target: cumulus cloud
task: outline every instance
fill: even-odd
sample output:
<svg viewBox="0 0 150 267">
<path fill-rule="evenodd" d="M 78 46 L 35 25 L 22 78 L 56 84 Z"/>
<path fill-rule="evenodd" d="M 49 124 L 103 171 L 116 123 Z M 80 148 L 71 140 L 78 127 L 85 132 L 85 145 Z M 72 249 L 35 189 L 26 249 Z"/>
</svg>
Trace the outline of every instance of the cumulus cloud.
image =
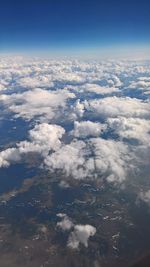
<svg viewBox="0 0 150 267">
<path fill-rule="evenodd" d="M 70 218 L 65 214 L 61 213 L 57 214 L 57 216 L 62 219 L 61 220 L 60 222 L 57 222 L 57 227 L 58 227 L 64 231 L 69 231 L 73 226 L 74 225 Z"/>
<path fill-rule="evenodd" d="M 70 232 L 67 243 L 67 246 L 72 249 L 78 249 L 80 244 L 85 245 L 83 246 L 88 247 L 88 239 L 96 234 L 96 228 L 93 226 L 88 224 L 84 225 L 78 224 L 74 224 L 70 218 L 64 213 L 60 213 L 56 215 L 62 220 L 58 222 L 57 223 L 57 227 L 61 229 L 62 231 L 66 231 Z"/>
<path fill-rule="evenodd" d="M 149 205 L 150 205 L 150 190 L 149 190 L 145 192 L 142 191 L 139 195 L 139 198 L 143 201 Z"/>
<path fill-rule="evenodd" d="M 86 73 L 85 75 L 81 72 L 82 73 L 77 72 L 79 73 L 72 72 L 71 69 L 67 72 L 64 72 L 64 71 L 57 73 L 54 77 L 54 79 L 65 84 L 69 84 L 73 85 L 85 83 L 86 81 L 86 75 L 87 77 Z"/>
<path fill-rule="evenodd" d="M 7 88 L 5 86 L 1 81 L 0 86 L 0 91 L 5 90 Z"/>
<path fill-rule="evenodd" d="M 96 178 L 104 176 L 110 182 L 121 182 L 125 180 L 127 173 L 128 166 L 128 162 L 131 158 L 131 154 L 129 153 L 128 146 L 121 142 L 117 142 L 113 140 L 107 140 L 100 138 L 92 138 L 87 141 L 89 142 L 78 141 L 74 141 L 67 145 L 63 145 L 55 152 L 45 158 L 44 162 L 47 168 L 52 171 L 58 170 L 65 174 L 66 176 L 70 176 L 76 179 L 84 179 L 87 177 Z"/>
<path fill-rule="evenodd" d="M 73 115 L 75 115 L 74 118 L 76 119 L 78 116 L 79 118 L 82 117 L 85 111 L 84 107 L 84 103 L 81 102 L 80 99 L 77 99 L 74 105 L 73 111 Z"/>
<path fill-rule="evenodd" d="M 101 133 L 106 127 L 106 126 L 100 123 L 98 123 L 90 121 L 80 121 L 82 122 L 75 121 L 74 124 L 74 131 L 73 129 L 72 134 L 76 137 L 80 137 L 84 138 L 90 136 L 99 136 Z"/>
<path fill-rule="evenodd" d="M 31 152 L 35 152 L 40 154 L 41 156 L 46 157 L 51 150 L 53 151 L 57 150 L 60 146 L 61 144 L 60 140 L 63 135 L 66 131 L 60 126 L 56 125 L 52 125 L 45 123 L 41 123 L 43 124 L 36 125 L 33 129 L 29 131 L 29 137 L 30 141 L 23 141 L 19 143 L 16 144 L 16 148 L 9 148 L 5 150 L 0 152 L 0 166 L 2 167 L 6 167 L 10 165 L 10 163 L 16 162 L 20 160 L 22 155 Z"/>
<path fill-rule="evenodd" d="M 42 147 L 46 148 L 46 146 L 49 150 L 51 149 L 56 150 L 60 147 L 61 143 L 60 140 L 65 132 L 64 128 L 58 125 L 54 125 L 45 123 L 43 123 L 35 126 L 34 129 L 30 130 L 29 133 L 29 137 L 32 143 L 37 144 L 38 144 Z"/>
<path fill-rule="evenodd" d="M 69 183 L 65 182 L 67 181 L 62 180 L 61 182 L 60 180 L 59 187 L 61 188 L 65 188 L 65 189 L 70 187 Z"/>
<path fill-rule="evenodd" d="M 32 77 L 29 76 L 21 78 L 18 82 L 17 85 L 26 89 L 43 88 L 49 88 L 54 86 L 54 84 L 51 80 L 51 76 L 46 74 L 43 76 L 39 75 Z"/>
<path fill-rule="evenodd" d="M 17 144 L 15 148 L 5 150 L 0 153 L 1 165 L 5 167 L 14 162 L 19 161 L 22 155 L 30 152 L 34 152 L 38 153 L 43 157 L 44 163 L 47 168 L 52 171 L 59 170 L 67 175 L 77 179 L 83 179 L 87 177 L 94 177 L 94 171 L 97 175 L 106 175 L 108 181 L 116 181 L 120 182 L 124 180 L 126 175 L 127 162 L 128 156 L 128 152 L 127 148 L 124 144 L 120 142 L 116 142 L 112 140 L 105 140 L 101 138 L 90 139 L 88 143 L 81 141 L 73 141 L 69 144 L 64 144 L 60 142 L 60 140 L 65 132 L 63 128 L 57 125 L 51 125 L 45 123 L 38 125 L 36 125 L 34 129 L 30 130 L 29 135 L 29 139 L 32 141 L 23 141 Z"/>
<path fill-rule="evenodd" d="M 33 90 L 15 94 L 7 95 L 4 94 L 0 96 L 0 100 L 6 108 L 15 113 L 16 113 L 16 117 L 21 117 L 30 120 L 37 117 L 42 117 L 42 116 L 48 120 L 52 119 L 52 118 L 57 116 L 56 112 L 64 109 L 66 105 L 66 101 L 70 98 L 74 98 L 75 96 L 74 94 L 66 90 L 49 91 L 42 89 L 38 88 Z"/>
<path fill-rule="evenodd" d="M 150 81 L 150 77 L 146 76 L 148 77 L 139 77 L 138 80 L 143 81 Z"/>
<path fill-rule="evenodd" d="M 119 116 L 130 117 L 149 118 L 150 118 L 150 105 L 148 101 L 143 101 L 139 99 L 127 97 L 119 97 L 113 96 L 115 97 L 109 97 L 102 99 L 96 99 L 87 101 L 86 99 L 84 102 L 84 109 L 89 112 L 93 112 L 93 116 L 100 116 L 103 118 L 115 117 Z"/>
<path fill-rule="evenodd" d="M 67 175 L 67 176 L 71 176 L 77 179 L 81 179 L 85 178 L 88 174 L 88 172 L 85 168 L 84 166 L 85 160 L 85 156 L 86 152 L 84 151 L 86 148 L 86 144 L 82 141 L 74 141 L 69 144 L 63 145 L 55 152 L 45 158 L 44 163 L 48 169 L 52 171 L 59 170 L 63 173 Z"/>
<path fill-rule="evenodd" d="M 82 89 L 80 90 L 85 90 L 83 91 L 88 92 L 102 95 L 109 94 L 116 92 L 120 91 L 119 90 L 118 88 L 112 87 L 101 86 L 97 84 L 86 84 L 80 88 Z"/>
<path fill-rule="evenodd" d="M 9 148 L 5 150 L 0 152 L 0 167 L 8 167 L 10 163 L 11 161 L 11 163 L 19 161 L 21 159 L 19 151 L 14 148 Z"/>
<path fill-rule="evenodd" d="M 148 89 L 149 91 L 150 87 L 150 80 L 147 80 L 149 79 L 142 77 L 144 78 L 140 77 L 138 81 L 134 81 L 130 83 L 129 88 L 134 89 Z"/>
<path fill-rule="evenodd" d="M 150 121 L 148 120 L 137 118 L 130 118 L 121 117 L 117 118 L 109 118 L 107 121 L 108 124 L 110 128 L 114 130 L 114 132 L 118 134 L 120 137 L 130 139 L 134 139 L 138 140 L 138 142 L 142 144 L 146 144 L 150 143 Z"/>
<path fill-rule="evenodd" d="M 128 146 L 121 142 L 117 142 L 113 140 L 105 140 L 101 138 L 94 138 L 90 140 L 93 151 L 93 155 L 92 160 L 93 158 L 93 164 L 89 164 L 91 169 L 92 165 L 94 166 L 93 167 L 97 173 L 98 177 L 100 175 L 98 174 L 105 176 L 108 182 L 115 182 L 119 183 L 124 181 L 127 175 L 128 169 L 128 164 L 130 160 L 131 158 L 132 160 L 132 155 L 130 151 Z M 130 163 L 130 168 L 132 168 L 132 166 Z"/>
<path fill-rule="evenodd" d="M 75 225 L 74 229 L 70 234 L 68 241 L 68 244 L 67 244 L 69 248 L 73 249 L 77 249 L 78 248 L 80 244 L 85 245 L 83 246 L 88 247 L 88 239 L 93 236 L 94 236 L 96 232 L 96 228 L 92 226 L 87 224 L 88 225 Z"/>
<path fill-rule="evenodd" d="M 65 132 L 65 130 L 60 126 L 56 125 L 52 125 L 45 123 L 41 123 L 43 124 L 36 125 L 33 129 L 29 131 L 29 139 L 31 140 L 30 142 L 26 141 L 23 141 L 17 144 L 17 149 L 18 149 L 20 154 L 32 152 L 36 152 L 40 154 L 44 157 L 52 150 L 54 151 L 58 149 L 60 147 L 61 143 L 61 141 L 60 140 Z"/>
</svg>

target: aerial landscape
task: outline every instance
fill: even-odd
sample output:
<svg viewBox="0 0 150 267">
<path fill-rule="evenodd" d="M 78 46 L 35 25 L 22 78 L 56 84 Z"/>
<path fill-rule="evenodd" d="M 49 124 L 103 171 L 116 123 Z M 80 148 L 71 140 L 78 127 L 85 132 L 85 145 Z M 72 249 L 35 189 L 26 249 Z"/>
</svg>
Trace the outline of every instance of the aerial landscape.
<svg viewBox="0 0 150 267">
<path fill-rule="evenodd" d="M 150 65 L 150 19 L 148 15 L 150 10 L 150 4 L 146 1 L 117 1 L 73 1 L 46 1 L 44 5 L 40 0 L 21 3 L 17 0 L 3 2 L 0 9 L 0 30 L 1 34 L 0 51 L 0 267 L 131 267 L 150 253 Z M 137 265 L 142 267 L 146 267 L 150 265 Z M 142 16 L 139 22 L 140 11 Z"/>
</svg>

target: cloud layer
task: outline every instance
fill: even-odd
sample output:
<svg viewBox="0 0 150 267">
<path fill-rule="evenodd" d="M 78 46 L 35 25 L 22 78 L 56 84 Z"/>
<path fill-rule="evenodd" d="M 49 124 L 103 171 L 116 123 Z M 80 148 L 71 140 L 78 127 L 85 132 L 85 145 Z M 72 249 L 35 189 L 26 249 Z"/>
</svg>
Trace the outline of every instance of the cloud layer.
<svg viewBox="0 0 150 267">
<path fill-rule="evenodd" d="M 29 130 L 25 140 L 9 146 L 1 148 L 0 157 L 0 167 L 6 167 L 22 160 L 24 155 L 31 152 L 38 153 L 41 158 L 41 166 L 45 169 L 53 172 L 57 171 L 67 177 L 78 179 L 104 179 L 108 182 L 118 184 L 126 181 L 133 174 L 135 169 L 142 170 L 147 163 L 146 157 L 150 154 L 150 122 L 149 77 L 150 65 L 145 61 L 108 61 L 102 62 L 94 61 L 68 60 L 53 60 L 17 58 L 7 58 L 3 57 L 0 61 L 1 70 L 0 71 L 0 98 L 1 118 L 2 124 L 6 117 L 8 117 L 17 123 L 18 118 L 28 122 Z M 73 235 L 77 236 L 76 232 Z"/>
</svg>

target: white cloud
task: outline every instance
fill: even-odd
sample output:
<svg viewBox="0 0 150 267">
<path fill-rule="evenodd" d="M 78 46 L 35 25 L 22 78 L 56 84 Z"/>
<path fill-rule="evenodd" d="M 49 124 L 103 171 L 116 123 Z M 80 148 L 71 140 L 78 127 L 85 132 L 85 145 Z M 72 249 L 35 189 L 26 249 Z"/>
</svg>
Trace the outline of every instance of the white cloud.
<svg viewBox="0 0 150 267">
<path fill-rule="evenodd" d="M 150 190 L 144 192 L 143 191 L 139 194 L 139 198 L 146 203 L 150 205 Z"/>
<path fill-rule="evenodd" d="M 0 91 L 7 89 L 6 88 L 4 85 L 4 83 L 3 85 L 1 81 L 0 86 Z"/>
<path fill-rule="evenodd" d="M 41 123 L 43 124 L 36 125 L 33 129 L 29 131 L 29 137 L 31 141 L 30 142 L 26 141 L 23 141 L 17 144 L 18 149 L 21 154 L 23 153 L 34 152 L 40 153 L 41 155 L 46 156 L 50 151 L 51 150 L 56 150 L 60 147 L 61 143 L 61 141 L 60 140 L 65 132 L 65 130 L 60 126 L 56 125 L 52 125 L 45 123 Z"/>
<path fill-rule="evenodd" d="M 82 122 L 75 121 L 74 124 L 74 129 L 71 133 L 76 137 L 80 137 L 84 138 L 90 136 L 99 136 L 101 133 L 106 127 L 106 126 L 100 123 L 98 123 L 90 121 L 80 121 Z"/>
<path fill-rule="evenodd" d="M 102 95 L 109 94 L 116 92 L 120 91 L 119 90 L 118 88 L 112 87 L 101 86 L 97 84 L 87 84 L 83 85 L 82 87 L 80 87 L 82 91 L 83 89 L 85 93 L 86 91 L 89 92 Z"/>
<path fill-rule="evenodd" d="M 57 227 L 61 228 L 63 231 L 68 231 L 73 227 L 73 223 L 69 217 L 65 214 L 60 213 L 56 215 L 62 219 L 61 221 L 57 223 Z"/>
<path fill-rule="evenodd" d="M 139 99 L 127 97 L 119 97 L 113 96 L 115 97 L 109 97 L 102 99 L 96 99 L 87 101 L 86 99 L 84 102 L 84 106 L 85 110 L 86 110 L 93 113 L 93 116 L 100 116 L 103 118 L 115 117 L 119 116 L 130 117 L 149 118 L 150 116 L 150 105 L 148 101 L 143 101 Z"/>
<path fill-rule="evenodd" d="M 87 177 L 93 178 L 104 177 L 110 182 L 120 183 L 124 181 L 126 177 L 128 168 L 128 162 L 131 158 L 131 153 L 129 153 L 128 146 L 121 142 L 117 142 L 113 140 L 107 140 L 100 138 L 91 138 L 87 142 L 79 141 L 74 141 L 69 144 L 65 145 L 65 144 L 61 146 L 58 150 L 45 158 L 44 162 L 47 168 L 52 171 L 58 170 L 65 174 L 66 176 L 70 176 L 76 179 L 84 179 Z"/>
<path fill-rule="evenodd" d="M 49 88 L 54 86 L 54 83 L 51 81 L 52 77 L 47 75 L 42 76 L 40 75 L 36 75 L 38 76 L 29 77 L 31 76 L 24 77 L 20 79 L 19 80 L 17 84 L 17 85 L 26 89 L 43 88 Z"/>
<path fill-rule="evenodd" d="M 107 180 L 112 179 L 119 182 L 125 179 L 126 171 L 125 173 L 126 166 L 126 162 L 122 159 L 126 157 L 128 152 L 126 147 L 122 143 L 109 140 L 105 140 L 101 138 L 90 139 L 90 145 L 82 141 L 74 141 L 67 145 L 61 143 L 60 140 L 65 131 L 62 127 L 55 125 L 49 125 L 45 123 L 36 126 L 29 133 L 29 137 L 31 141 L 23 141 L 18 143 L 16 148 L 8 149 L 5 150 L 0 153 L 1 162 L 1 166 L 7 166 L 11 163 L 20 160 L 22 155 L 31 152 L 35 152 L 41 154 L 44 160 L 44 163 L 49 170 L 53 171 L 57 169 L 61 171 L 67 175 L 73 177 L 77 179 L 83 179 L 87 177 L 92 177 L 94 172 L 107 175 Z M 93 153 L 91 158 L 91 153 Z M 51 154 L 48 153 L 51 151 Z"/>
<path fill-rule="evenodd" d="M 150 77 L 139 77 L 138 80 L 143 81 L 150 81 Z"/>
<path fill-rule="evenodd" d="M 115 132 L 116 133 L 123 138 L 132 139 L 136 139 L 142 144 L 146 144 L 150 143 L 150 120 L 141 119 L 137 118 L 130 118 L 121 117 L 117 118 L 109 118 L 107 121 L 108 124 L 110 128 L 114 130 Z"/>
<path fill-rule="evenodd" d="M 56 125 L 52 125 L 45 123 L 41 123 L 43 124 L 36 125 L 33 129 L 29 131 L 29 139 L 32 141 L 23 141 L 21 142 L 16 144 L 16 148 L 9 148 L 5 150 L 0 152 L 0 167 L 6 167 L 10 165 L 10 163 L 17 162 L 20 160 L 22 155 L 31 152 L 35 152 L 41 154 L 42 157 L 46 157 L 51 150 L 55 151 L 59 148 L 61 144 L 60 140 L 65 132 L 65 130 L 60 126 Z"/>
<path fill-rule="evenodd" d="M 9 95 L 4 95 L 4 94 L 0 96 L 0 101 L 7 107 L 9 111 L 16 113 L 16 117 L 21 117 L 25 119 L 30 120 L 35 117 L 40 116 L 45 118 L 48 120 L 52 119 L 52 118 L 57 116 L 57 111 L 62 112 L 63 108 L 65 108 L 67 100 L 70 98 L 74 98 L 76 96 L 73 94 L 66 90 L 49 91 L 38 88 L 36 89 L 16 94 L 16 93 Z"/>
<path fill-rule="evenodd" d="M 67 176 L 71 176 L 77 179 L 81 179 L 85 178 L 88 174 L 87 170 L 84 168 L 85 158 L 85 153 L 84 149 L 86 149 L 86 144 L 82 141 L 74 141 L 69 144 L 63 145 L 55 152 L 45 158 L 44 163 L 48 169 L 52 171 L 56 170 L 60 170 L 61 172 L 66 174 Z"/>
<path fill-rule="evenodd" d="M 63 83 L 75 85 L 79 83 L 84 83 L 86 82 L 86 78 L 87 74 L 84 75 L 81 71 L 81 73 L 75 73 L 71 71 L 71 70 L 70 68 L 69 72 L 64 72 L 63 70 L 61 71 L 56 74 L 55 73 L 54 79 L 60 81 L 58 82 L 63 82 Z"/>
<path fill-rule="evenodd" d="M 77 100 L 74 105 L 74 110 L 75 116 L 76 114 L 78 118 L 79 116 L 79 118 L 83 116 L 85 110 L 84 107 L 84 103 L 81 102 L 80 99 L 77 99 Z M 76 119 L 76 116 L 75 117 Z"/>
<path fill-rule="evenodd" d="M 9 148 L 5 150 L 0 152 L 0 167 L 8 167 L 10 163 L 11 161 L 11 163 L 19 161 L 21 159 L 20 154 L 18 150 L 14 148 Z"/>
<path fill-rule="evenodd" d="M 74 229 L 70 234 L 68 241 L 68 244 L 67 244 L 69 248 L 73 249 L 77 249 L 78 248 L 80 244 L 85 245 L 83 246 L 88 247 L 88 239 L 93 236 L 94 236 L 96 232 L 96 228 L 92 226 L 87 224 L 88 225 L 75 225 Z"/>
<path fill-rule="evenodd" d="M 65 182 L 67 181 L 62 180 L 61 182 L 60 180 L 59 187 L 62 188 L 69 188 L 70 187 L 69 183 Z"/>
<path fill-rule="evenodd" d="M 38 144 L 42 147 L 46 147 L 50 150 L 51 149 L 56 150 L 60 147 L 61 143 L 60 140 L 65 132 L 64 128 L 58 125 L 54 125 L 45 123 L 43 123 L 35 126 L 34 129 L 30 130 L 29 133 L 29 137 L 32 143 L 37 144 Z"/>
<path fill-rule="evenodd" d="M 150 90 L 150 81 L 146 79 L 144 80 L 145 79 L 140 79 L 140 80 L 136 82 L 136 81 L 131 82 L 129 86 L 128 87 L 128 88 L 135 89 L 146 89 Z"/>
<path fill-rule="evenodd" d="M 92 156 L 95 172 L 96 170 L 98 177 L 100 173 L 100 175 L 106 177 L 107 181 L 110 182 L 119 183 L 124 181 L 127 175 L 128 169 L 128 164 L 129 162 L 132 157 L 131 153 L 129 150 L 128 146 L 121 142 L 119 142 L 112 140 L 105 140 L 101 138 L 94 138 L 90 140 L 93 151 L 93 158 Z M 130 164 L 130 169 L 132 166 L 132 164 Z"/>
<path fill-rule="evenodd" d="M 78 224 L 74 224 L 70 218 L 64 213 L 60 213 L 56 215 L 62 220 L 58 222 L 57 223 L 57 227 L 59 228 L 63 231 L 71 231 L 68 238 L 67 245 L 69 248 L 74 249 L 78 249 L 80 244 L 85 245 L 83 246 L 88 247 L 88 239 L 96 234 L 96 228 L 91 225 L 88 224 L 84 225 Z"/>
</svg>

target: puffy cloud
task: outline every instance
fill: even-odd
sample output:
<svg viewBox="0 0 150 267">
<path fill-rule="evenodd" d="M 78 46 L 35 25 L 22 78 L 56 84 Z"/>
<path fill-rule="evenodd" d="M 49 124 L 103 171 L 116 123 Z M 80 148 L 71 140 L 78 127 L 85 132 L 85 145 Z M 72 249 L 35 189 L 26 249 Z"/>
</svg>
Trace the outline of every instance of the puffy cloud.
<svg viewBox="0 0 150 267">
<path fill-rule="evenodd" d="M 9 95 L 1 95 L 0 97 L 0 101 L 11 111 L 15 113 L 16 113 L 16 117 L 22 117 L 28 120 L 30 120 L 35 117 L 40 116 L 48 119 L 49 120 L 54 117 L 58 115 L 55 113 L 61 109 L 65 108 L 66 102 L 69 98 L 73 98 L 76 96 L 73 94 L 66 90 L 49 91 L 38 88 L 36 89 L 16 94 L 16 93 Z"/>
<path fill-rule="evenodd" d="M 61 182 L 60 180 L 59 187 L 62 188 L 69 188 L 70 187 L 69 183 L 65 182 L 67 181 L 62 180 Z"/>
<path fill-rule="evenodd" d="M 65 130 L 60 126 L 56 125 L 52 125 L 45 123 L 41 123 L 43 124 L 36 125 L 33 129 L 29 131 L 29 138 L 31 141 L 32 142 L 24 141 L 23 141 L 17 144 L 18 149 L 21 154 L 23 153 L 34 152 L 40 153 L 41 155 L 46 156 L 49 152 L 51 150 L 56 150 L 60 147 L 61 143 L 60 140 L 65 132 Z"/>
<path fill-rule="evenodd" d="M 139 198 L 146 203 L 150 205 L 150 190 L 147 190 L 149 191 L 143 192 L 143 191 L 139 194 Z"/>
<path fill-rule="evenodd" d="M 109 118 L 107 121 L 108 124 L 110 128 L 114 130 L 115 134 L 116 133 L 123 138 L 131 139 L 135 139 L 138 140 L 139 143 L 144 144 L 144 143 L 146 144 L 150 143 L 150 120 L 141 119 L 137 118 L 130 118 L 120 117 L 118 118 Z"/>
<path fill-rule="evenodd" d="M 74 124 L 74 131 L 73 129 L 72 134 L 76 137 L 80 137 L 84 138 L 90 136 L 99 136 L 101 133 L 106 127 L 106 126 L 100 123 L 98 123 L 90 121 L 80 121 L 82 122 L 75 121 Z"/>
<path fill-rule="evenodd" d="M 86 110 L 93 113 L 93 116 L 100 116 L 103 118 L 115 117 L 119 116 L 130 117 L 149 118 L 150 116 L 150 105 L 148 101 L 143 101 L 139 99 L 127 97 L 119 97 L 113 96 L 115 97 L 109 97 L 102 99 L 96 99 L 87 101 L 86 99 L 84 102 L 84 106 L 85 110 Z"/>
<path fill-rule="evenodd" d="M 140 77 L 140 80 L 136 82 L 136 81 L 131 82 L 131 85 L 130 83 L 129 88 L 136 89 L 148 89 L 149 91 L 150 87 L 150 80 L 142 78 L 144 79 L 141 79 Z"/>
<path fill-rule="evenodd" d="M 40 154 L 41 156 L 46 157 L 51 150 L 55 151 L 59 148 L 61 144 L 60 140 L 63 135 L 66 131 L 60 126 L 56 125 L 52 125 L 45 123 L 41 123 L 43 124 L 36 125 L 33 129 L 29 131 L 29 139 L 32 141 L 23 141 L 19 143 L 17 143 L 16 148 L 9 148 L 5 150 L 0 152 L 0 167 L 5 167 L 9 166 L 10 163 L 16 162 L 20 160 L 22 155 L 31 152 L 35 152 Z"/>
<path fill-rule="evenodd" d="M 20 154 L 18 150 L 14 148 L 9 148 L 5 150 L 0 152 L 0 167 L 8 167 L 10 163 L 11 161 L 11 163 L 19 161 L 21 159 Z"/>
<path fill-rule="evenodd" d="M 128 163 L 132 158 L 132 156 L 128 146 L 121 142 L 117 142 L 113 140 L 105 140 L 101 138 L 94 138 L 89 142 L 91 142 L 91 146 L 93 151 L 93 158 L 92 156 L 94 168 L 98 176 L 100 175 L 106 177 L 107 181 L 110 182 L 119 183 L 124 181 L 127 175 L 128 169 Z M 90 169 L 92 167 L 91 163 L 90 165 Z M 132 167 L 131 163 L 130 165 L 130 169 Z"/>
<path fill-rule="evenodd" d="M 81 71 L 81 73 L 76 73 L 71 71 L 71 68 L 68 72 L 64 72 L 62 69 L 62 72 L 60 72 L 56 74 L 55 73 L 54 79 L 57 80 L 62 83 L 75 85 L 77 84 L 81 84 L 86 82 L 86 78 L 87 74 L 84 75 Z"/>
<path fill-rule="evenodd" d="M 70 176 L 76 179 L 84 179 L 87 177 L 96 178 L 100 177 L 104 177 L 110 182 L 121 182 L 125 180 L 127 174 L 128 166 L 128 162 L 131 158 L 131 154 L 129 152 L 128 146 L 121 142 L 117 142 L 113 140 L 107 140 L 100 138 L 93 138 L 88 140 L 88 142 L 78 141 L 73 141 L 69 144 L 65 145 L 65 144 L 61 146 L 58 150 L 45 158 L 44 162 L 48 169 L 52 171 L 58 170 L 65 174 L 65 175 Z"/>
<path fill-rule="evenodd" d="M 130 158 L 129 155 L 128 147 L 121 142 L 117 142 L 112 140 L 107 140 L 100 138 L 96 138 L 90 139 L 86 142 L 74 140 L 69 144 L 63 144 L 60 140 L 65 132 L 63 128 L 57 125 L 51 125 L 45 123 L 36 125 L 34 129 L 30 130 L 29 135 L 29 139 L 32 141 L 23 141 L 17 144 L 15 148 L 5 150 L 0 152 L 1 166 L 7 166 L 11 163 L 18 161 L 22 155 L 31 152 L 35 152 L 40 154 L 43 158 L 44 164 L 49 170 L 53 171 L 58 170 L 65 174 L 65 175 L 70 176 L 76 179 L 83 179 L 87 177 L 91 177 L 92 178 L 102 176 L 106 177 L 107 180 L 111 182 L 121 182 L 125 179 L 127 170 L 127 163 Z"/>
<path fill-rule="evenodd" d="M 77 117 L 82 117 L 84 113 L 85 109 L 84 108 L 84 103 L 81 102 L 80 99 L 77 99 L 74 105 L 74 111 L 73 109 L 74 115 L 77 115 Z M 75 117 L 76 119 L 76 116 Z"/>
<path fill-rule="evenodd" d="M 67 231 L 71 229 L 73 227 L 73 223 L 69 217 L 65 214 L 60 213 L 56 215 L 62 219 L 61 221 L 57 223 L 57 227 L 61 228 L 63 231 Z"/>
<path fill-rule="evenodd" d="M 24 77 L 20 79 L 19 80 L 17 84 L 17 85 L 26 89 L 43 88 L 49 88 L 54 86 L 54 84 L 51 80 L 52 77 L 49 74 L 49 76 L 45 74 L 45 76 L 37 75 L 39 76 L 29 77 L 31 76 Z"/>
<path fill-rule="evenodd" d="M 84 168 L 85 158 L 85 154 L 86 144 L 82 141 L 74 141 L 69 144 L 63 145 L 55 152 L 45 158 L 44 163 L 47 167 L 50 171 L 59 170 L 64 173 L 68 176 L 71 176 L 77 179 L 81 179 L 85 178 L 88 174 L 87 170 Z"/>
<path fill-rule="evenodd" d="M 51 149 L 56 150 L 60 147 L 61 143 L 60 140 L 65 132 L 64 128 L 58 125 L 53 125 L 45 123 L 43 123 L 35 126 L 34 129 L 30 130 L 29 133 L 29 137 L 32 143 L 34 144 L 38 144 L 42 147 L 46 147 L 50 150 Z"/>
<path fill-rule="evenodd" d="M 127 88 L 127 89 L 131 89 L 140 90 L 144 93 L 143 94 L 147 95 L 145 94 L 150 94 L 150 78 L 148 77 L 140 77 L 139 76 L 138 81 L 132 81 Z"/>
<path fill-rule="evenodd" d="M 6 88 L 4 85 L 5 84 L 0 83 L 0 91 L 7 89 Z"/>
<path fill-rule="evenodd" d="M 56 215 L 62 220 L 58 222 L 57 223 L 57 227 L 61 229 L 63 231 L 71 231 L 67 242 L 67 246 L 72 249 L 78 249 L 80 244 L 85 245 L 83 246 L 88 247 L 88 239 L 96 234 L 96 228 L 93 226 L 88 224 L 84 225 L 78 224 L 74 224 L 70 218 L 65 214 L 64 213 L 60 213 Z"/>
<path fill-rule="evenodd" d="M 115 75 L 111 75 L 111 80 L 113 81 L 113 85 L 117 87 L 121 87 L 123 84 L 119 77 Z"/>
<path fill-rule="evenodd" d="M 116 92 L 120 91 L 119 90 L 118 88 L 112 87 L 101 86 L 97 84 L 86 84 L 80 88 L 82 89 L 82 90 L 93 93 L 102 95 L 109 94 Z"/>
<path fill-rule="evenodd" d="M 71 233 L 68 240 L 68 244 L 67 244 L 69 248 L 73 249 L 77 249 L 78 248 L 80 244 L 85 245 L 83 246 L 88 247 L 88 239 L 93 236 L 94 236 L 96 232 L 96 228 L 92 226 L 87 224 L 88 225 L 75 225 L 74 229 Z"/>
<path fill-rule="evenodd" d="M 139 77 L 138 80 L 143 81 L 150 81 L 150 77 Z"/>
</svg>

